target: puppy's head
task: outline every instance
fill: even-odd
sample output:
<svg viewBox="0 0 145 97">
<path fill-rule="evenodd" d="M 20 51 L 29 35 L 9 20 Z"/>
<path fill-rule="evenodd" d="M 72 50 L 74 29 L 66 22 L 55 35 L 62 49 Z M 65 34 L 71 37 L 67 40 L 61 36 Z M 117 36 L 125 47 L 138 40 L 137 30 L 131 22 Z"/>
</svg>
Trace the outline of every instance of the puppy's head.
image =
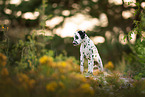
<svg viewBox="0 0 145 97">
<path fill-rule="evenodd" d="M 75 46 L 81 44 L 79 43 L 83 43 L 82 42 L 85 37 L 85 31 L 77 31 L 74 35 L 73 45 Z"/>
</svg>

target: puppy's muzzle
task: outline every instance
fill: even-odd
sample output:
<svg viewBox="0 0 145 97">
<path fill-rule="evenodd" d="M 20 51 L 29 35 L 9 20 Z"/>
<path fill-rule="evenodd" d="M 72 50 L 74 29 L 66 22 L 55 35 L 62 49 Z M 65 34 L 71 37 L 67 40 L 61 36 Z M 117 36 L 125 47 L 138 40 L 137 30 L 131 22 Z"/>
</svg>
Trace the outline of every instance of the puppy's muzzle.
<svg viewBox="0 0 145 97">
<path fill-rule="evenodd" d="M 79 43 L 77 41 L 73 41 L 73 45 L 75 46 Z"/>
</svg>

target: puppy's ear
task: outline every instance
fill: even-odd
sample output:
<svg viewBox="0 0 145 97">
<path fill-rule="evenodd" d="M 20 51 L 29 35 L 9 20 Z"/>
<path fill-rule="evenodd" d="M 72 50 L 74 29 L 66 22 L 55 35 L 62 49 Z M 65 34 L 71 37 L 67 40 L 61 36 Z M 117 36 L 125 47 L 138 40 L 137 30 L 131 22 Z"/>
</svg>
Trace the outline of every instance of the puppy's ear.
<svg viewBox="0 0 145 97">
<path fill-rule="evenodd" d="M 85 31 L 78 31 L 79 35 L 80 33 L 81 39 L 84 39 L 85 35 Z"/>
</svg>

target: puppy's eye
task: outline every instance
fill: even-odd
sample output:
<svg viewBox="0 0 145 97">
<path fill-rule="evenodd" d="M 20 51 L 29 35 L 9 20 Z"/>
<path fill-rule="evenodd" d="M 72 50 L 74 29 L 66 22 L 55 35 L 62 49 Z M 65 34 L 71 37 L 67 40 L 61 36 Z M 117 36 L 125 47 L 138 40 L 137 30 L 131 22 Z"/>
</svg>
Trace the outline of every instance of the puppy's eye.
<svg viewBox="0 0 145 97">
<path fill-rule="evenodd" d="M 78 36 L 76 34 L 75 38 L 78 39 Z"/>
</svg>

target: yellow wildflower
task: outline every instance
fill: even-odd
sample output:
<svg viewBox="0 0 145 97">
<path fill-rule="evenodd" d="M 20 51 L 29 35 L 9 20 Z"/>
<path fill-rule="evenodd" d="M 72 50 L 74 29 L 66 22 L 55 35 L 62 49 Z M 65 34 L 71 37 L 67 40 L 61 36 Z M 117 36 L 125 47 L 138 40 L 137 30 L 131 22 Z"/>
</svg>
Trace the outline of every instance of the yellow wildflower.
<svg viewBox="0 0 145 97">
<path fill-rule="evenodd" d="M 60 73 L 64 73 L 68 71 L 66 68 L 67 64 L 66 66 L 66 62 L 57 62 L 57 67 L 60 72 Z"/>
<path fill-rule="evenodd" d="M 90 88 L 90 85 L 87 83 L 83 84 L 79 87 L 82 89 L 85 89 Z"/>
<path fill-rule="evenodd" d="M 29 78 L 26 74 L 20 73 L 19 75 L 18 73 L 18 78 L 19 82 L 28 82 Z"/>
<path fill-rule="evenodd" d="M 86 78 L 81 74 L 76 73 L 75 75 L 77 79 L 81 79 L 81 81 L 86 82 Z"/>
<path fill-rule="evenodd" d="M 3 68 L 1 71 L 1 75 L 4 76 L 8 76 L 9 74 L 8 70 L 6 69 L 8 68 Z"/>
<path fill-rule="evenodd" d="M 74 64 L 67 63 L 66 69 L 69 71 L 73 71 L 73 68 Z"/>
<path fill-rule="evenodd" d="M 71 64 L 67 63 L 63 61 L 61 62 L 57 62 L 57 66 L 59 70 L 61 73 L 65 73 L 70 71 L 74 69 L 72 68 Z"/>
<path fill-rule="evenodd" d="M 57 87 L 57 83 L 56 82 L 52 82 L 46 85 L 46 90 L 49 91 L 54 92 L 55 91 Z"/>
<path fill-rule="evenodd" d="M 42 65 L 47 64 L 52 65 L 53 63 L 53 58 L 49 56 L 45 56 L 47 55 L 44 56 L 39 59 L 40 64 L 44 64 Z"/>
<path fill-rule="evenodd" d="M 82 74 L 76 73 L 75 74 L 74 72 L 70 74 L 70 78 L 77 80 L 79 80 L 83 82 L 84 82 L 88 81 L 86 79 Z"/>
<path fill-rule="evenodd" d="M 107 64 L 106 63 L 104 67 L 111 70 L 114 69 L 114 66 L 112 62 L 110 60 Z"/>
<path fill-rule="evenodd" d="M 2 29 L 4 29 L 4 26 L 2 26 Z"/>
<path fill-rule="evenodd" d="M 94 94 L 94 91 L 92 87 L 87 83 L 83 84 L 80 86 L 80 88 L 81 92 L 86 93 L 88 93 L 92 95 Z"/>
<path fill-rule="evenodd" d="M 66 67 L 66 62 L 62 62 L 62 67 Z"/>
<path fill-rule="evenodd" d="M 1 53 L 0 54 L 0 65 L 5 66 L 6 65 L 7 57 Z"/>
<path fill-rule="evenodd" d="M 66 62 L 58 62 L 57 65 L 58 67 L 62 67 L 65 68 L 66 66 Z"/>
<path fill-rule="evenodd" d="M 68 62 L 66 63 L 73 64 L 73 60 L 70 58 L 69 58 L 65 61 Z"/>
</svg>

